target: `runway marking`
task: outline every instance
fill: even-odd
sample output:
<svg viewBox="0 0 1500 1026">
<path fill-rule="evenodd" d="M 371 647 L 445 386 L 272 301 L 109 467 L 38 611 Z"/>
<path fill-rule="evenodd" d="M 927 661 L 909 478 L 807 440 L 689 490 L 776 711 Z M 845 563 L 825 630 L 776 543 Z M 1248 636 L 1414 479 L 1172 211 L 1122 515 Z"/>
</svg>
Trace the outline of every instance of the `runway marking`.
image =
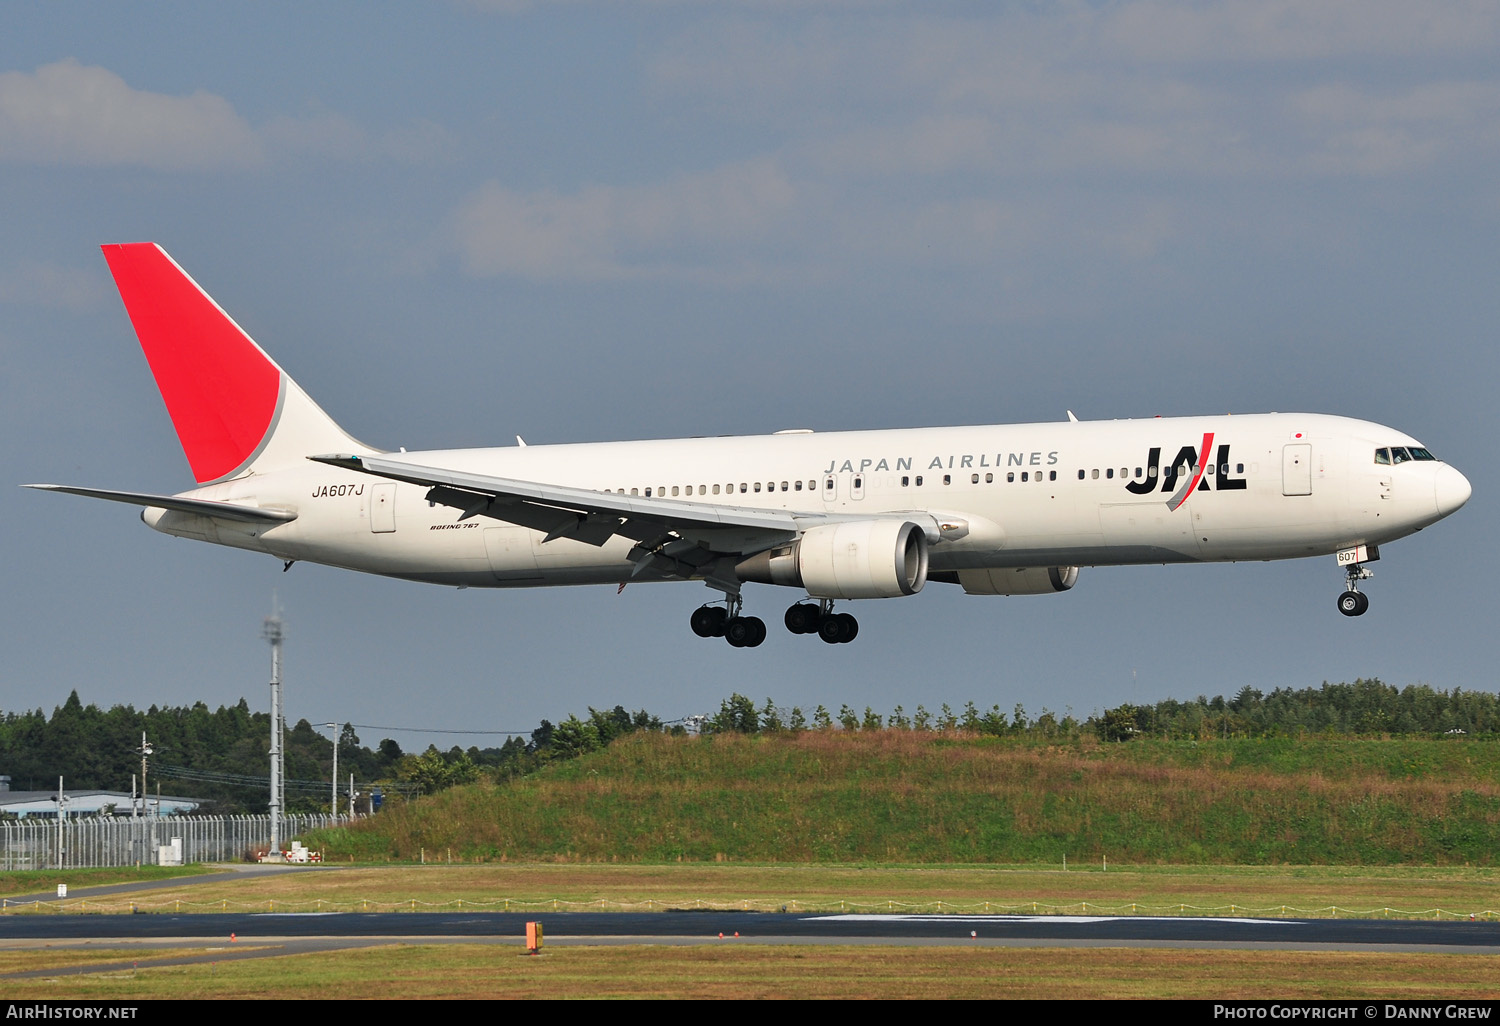
<svg viewBox="0 0 1500 1026">
<path fill-rule="evenodd" d="M 806 921 L 879 922 L 905 921 L 918 922 L 974 922 L 997 923 L 1088 924 L 1115 922 L 1183 922 L 1185 917 L 1139 916 L 1053 916 L 934 914 L 844 914 L 827 916 L 807 917 Z M 1194 921 L 1256 925 L 1306 925 L 1293 920 L 1217 917 L 1190 917 Z"/>
</svg>

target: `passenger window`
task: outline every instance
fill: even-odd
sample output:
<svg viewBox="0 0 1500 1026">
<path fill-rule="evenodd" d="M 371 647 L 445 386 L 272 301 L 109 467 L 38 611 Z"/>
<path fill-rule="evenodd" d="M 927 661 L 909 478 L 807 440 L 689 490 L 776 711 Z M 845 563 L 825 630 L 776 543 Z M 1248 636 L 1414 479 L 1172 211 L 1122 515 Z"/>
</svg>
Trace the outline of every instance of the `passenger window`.
<svg viewBox="0 0 1500 1026">
<path fill-rule="evenodd" d="M 720 494 L 720 484 L 714 484 L 712 490 L 712 494 L 716 495 Z"/>
<path fill-rule="evenodd" d="M 761 492 L 762 484 L 758 481 L 754 483 L 754 492 L 757 493 Z"/>
<path fill-rule="evenodd" d="M 971 484 L 979 484 L 979 474 L 975 473 L 971 475 Z"/>
<path fill-rule="evenodd" d="M 679 490 L 678 486 L 672 486 L 671 493 L 674 497 L 678 496 Z"/>
<path fill-rule="evenodd" d="M 1100 474 L 1099 469 L 1095 468 L 1091 470 L 1091 478 L 1095 480 L 1099 479 Z"/>
<path fill-rule="evenodd" d="M 781 490 L 784 492 L 789 490 L 788 486 L 788 482 L 784 481 L 781 484 Z"/>
<path fill-rule="evenodd" d="M 1138 480 L 1143 476 L 1143 472 L 1142 468 L 1138 467 L 1135 470 L 1135 476 Z M 1152 470 L 1152 477 L 1156 477 L 1155 473 L 1156 469 L 1153 465 Z"/>
<path fill-rule="evenodd" d="M 739 488 L 739 489 L 742 494 L 748 492 L 748 487 L 746 483 L 741 482 Z"/>
<path fill-rule="evenodd" d="M 1105 473 L 1106 479 L 1113 479 L 1114 475 L 1114 468 L 1107 468 Z"/>
<path fill-rule="evenodd" d="M 1049 471 L 1049 480 L 1054 482 L 1057 478 L 1057 471 Z"/>
<path fill-rule="evenodd" d="M 943 479 L 943 485 L 951 485 L 951 475 L 944 474 Z"/>
<path fill-rule="evenodd" d="M 1013 483 L 1015 480 L 1015 476 L 1014 472 L 1007 472 L 1006 479 L 1007 483 Z"/>
<path fill-rule="evenodd" d="M 1029 472 L 1023 471 L 1020 476 L 1020 478 L 1023 483 L 1029 481 Z"/>
<path fill-rule="evenodd" d="M 985 483 L 993 483 L 994 477 L 993 473 L 986 473 L 985 478 Z"/>
<path fill-rule="evenodd" d="M 1245 465 L 1242 463 L 1238 463 L 1237 466 L 1236 473 L 1241 474 L 1245 473 Z"/>
<path fill-rule="evenodd" d="M 901 481 L 901 487 L 908 487 L 910 484 L 910 478 L 907 476 L 902 476 Z"/>
<path fill-rule="evenodd" d="M 1078 480 L 1085 480 L 1085 472 L 1082 468 L 1078 472 Z"/>
<path fill-rule="evenodd" d="M 919 487 L 923 485 L 923 476 L 918 474 L 915 478 L 915 485 Z"/>
<path fill-rule="evenodd" d="M 795 490 L 799 491 L 803 490 L 803 483 L 800 479 L 795 482 Z"/>
<path fill-rule="evenodd" d="M 633 486 L 630 490 L 630 495 L 638 495 L 638 489 Z"/>
<path fill-rule="evenodd" d="M 652 497 L 652 489 L 648 486 L 645 490 L 645 497 Z"/>
</svg>

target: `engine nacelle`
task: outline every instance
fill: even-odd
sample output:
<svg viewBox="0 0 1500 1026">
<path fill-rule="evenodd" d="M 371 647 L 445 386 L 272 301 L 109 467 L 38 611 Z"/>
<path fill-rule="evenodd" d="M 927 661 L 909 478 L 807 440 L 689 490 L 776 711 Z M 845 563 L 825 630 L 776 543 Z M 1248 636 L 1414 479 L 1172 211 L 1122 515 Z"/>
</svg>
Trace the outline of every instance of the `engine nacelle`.
<svg viewBox="0 0 1500 1026">
<path fill-rule="evenodd" d="M 754 556 L 737 565 L 738 574 L 744 580 L 805 588 L 813 598 L 848 599 L 898 597 L 918 593 L 926 582 L 928 566 L 928 549 L 925 531 L 915 523 L 893 519 L 837 523 L 810 529 L 791 545 Z"/>
<path fill-rule="evenodd" d="M 967 594 L 984 595 L 1012 595 L 1045 594 L 1069 590 L 1077 583 L 1078 567 L 1044 567 L 1040 568 L 1020 568 L 961 570 L 957 571 L 958 582 Z"/>
</svg>

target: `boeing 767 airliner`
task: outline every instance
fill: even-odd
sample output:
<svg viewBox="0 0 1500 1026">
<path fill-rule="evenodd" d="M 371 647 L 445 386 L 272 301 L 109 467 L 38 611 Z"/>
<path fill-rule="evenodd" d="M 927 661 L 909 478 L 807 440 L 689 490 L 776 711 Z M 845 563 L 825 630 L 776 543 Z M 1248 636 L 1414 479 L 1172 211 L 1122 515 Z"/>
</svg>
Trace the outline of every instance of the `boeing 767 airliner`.
<svg viewBox="0 0 1500 1026">
<path fill-rule="evenodd" d="M 788 630 L 836 643 L 852 641 L 859 626 L 835 601 L 913 596 L 932 580 L 978 595 L 1040 594 L 1071 589 L 1082 566 L 1278 559 L 1333 554 L 1346 580 L 1337 608 L 1348 617 L 1365 613 L 1369 600 L 1358 588 L 1382 546 L 1434 523 L 1463 506 L 1472 492 L 1467 478 L 1405 433 L 1365 421 L 1318 414 L 1272 414 L 1006 425 L 824 433 L 800 430 L 756 436 L 525 446 L 389 453 L 364 445 L 347 435 L 157 244 L 106 245 L 103 251 L 198 484 L 172 496 L 56 485 L 31 486 L 135 504 L 148 526 L 165 533 L 270 554 L 288 565 L 301 560 L 440 585 L 504 587 L 699 580 L 725 597 L 692 612 L 693 632 L 753 648 L 767 636 L 764 621 L 742 611 L 745 582 L 781 585 L 806 593 L 783 616 Z"/>
</svg>

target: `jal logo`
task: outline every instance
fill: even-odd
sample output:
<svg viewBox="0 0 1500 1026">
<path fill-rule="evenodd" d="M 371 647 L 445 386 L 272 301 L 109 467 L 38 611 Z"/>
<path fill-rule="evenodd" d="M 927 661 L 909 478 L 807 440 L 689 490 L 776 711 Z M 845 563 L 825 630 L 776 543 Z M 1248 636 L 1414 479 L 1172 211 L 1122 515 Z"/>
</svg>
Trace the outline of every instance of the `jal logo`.
<svg viewBox="0 0 1500 1026">
<path fill-rule="evenodd" d="M 1230 444 L 1220 444 L 1214 453 L 1214 432 L 1204 433 L 1200 449 L 1184 445 L 1166 465 L 1161 462 L 1162 447 L 1151 447 L 1148 454 L 1146 476 L 1126 484 L 1126 489 L 1139 496 L 1159 492 L 1173 493 L 1167 503 L 1169 509 L 1176 510 L 1196 491 L 1230 491 L 1246 489 L 1246 480 L 1231 476 Z M 1209 462 L 1208 457 L 1211 452 L 1215 454 L 1216 474 L 1208 474 Z"/>
</svg>

